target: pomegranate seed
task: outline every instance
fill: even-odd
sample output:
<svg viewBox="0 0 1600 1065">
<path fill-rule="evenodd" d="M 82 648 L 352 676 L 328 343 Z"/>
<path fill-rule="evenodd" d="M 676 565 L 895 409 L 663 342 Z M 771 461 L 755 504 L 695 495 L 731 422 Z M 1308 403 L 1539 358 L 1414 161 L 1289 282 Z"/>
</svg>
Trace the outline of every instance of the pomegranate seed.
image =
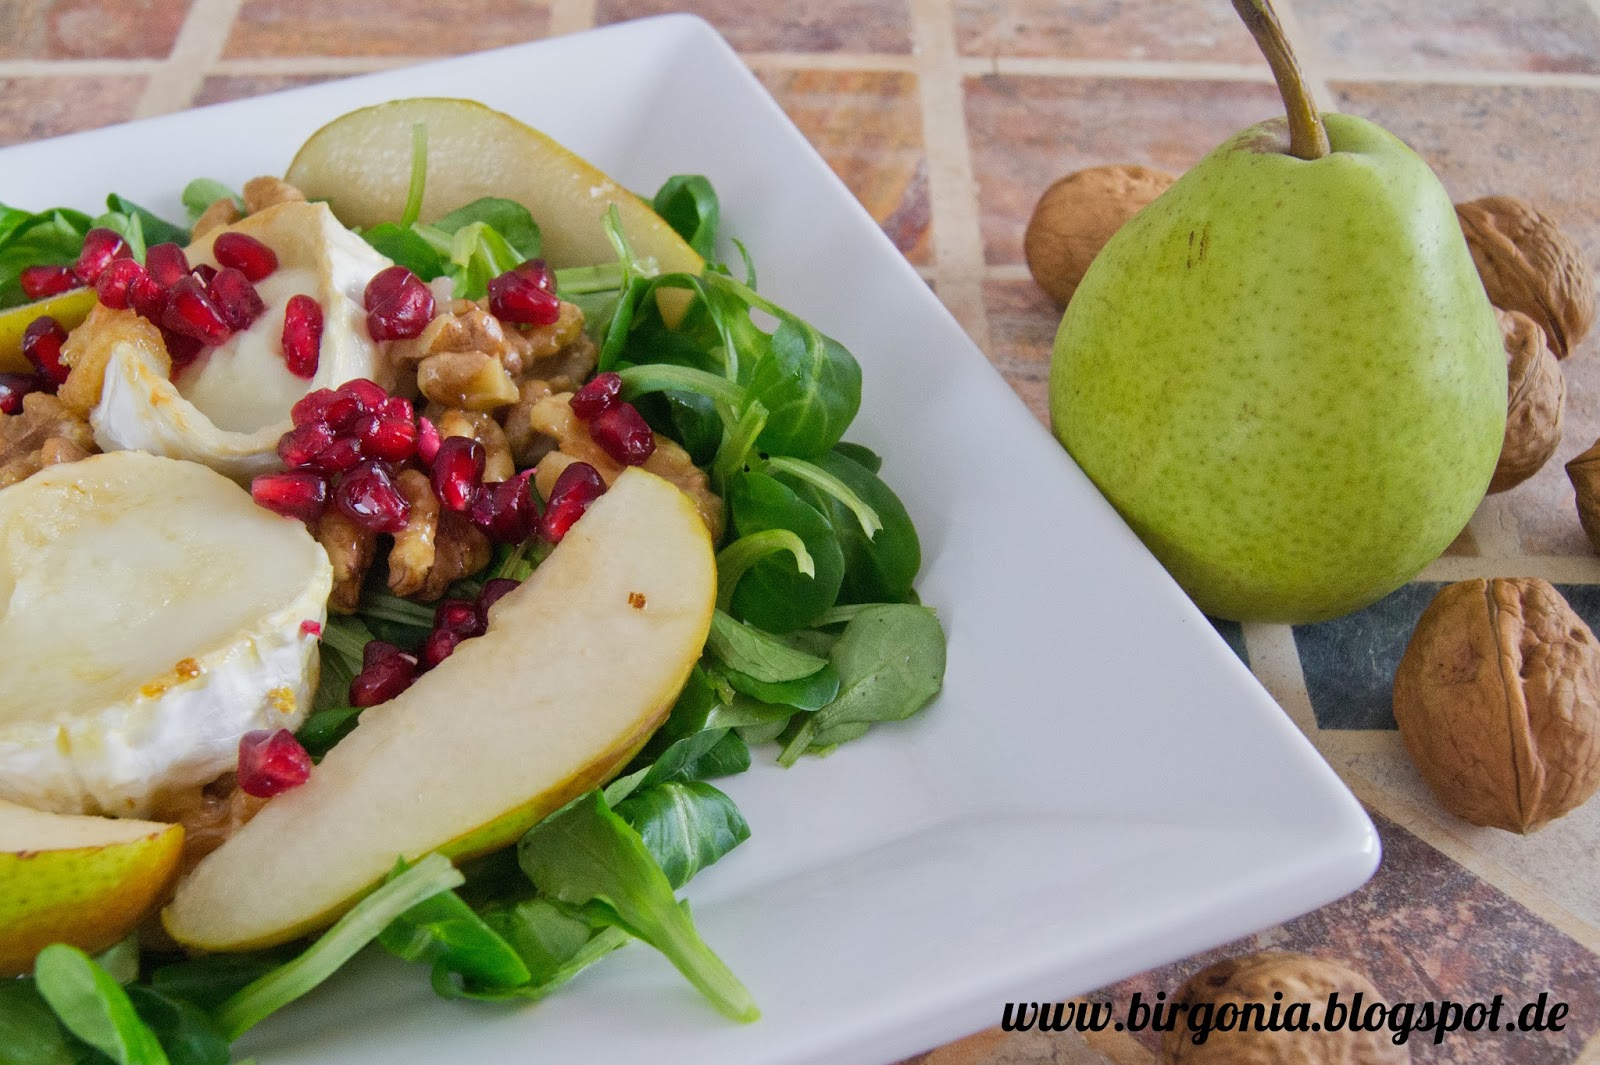
<svg viewBox="0 0 1600 1065">
<path fill-rule="evenodd" d="M 384 389 L 373 381 L 363 378 L 356 378 L 345 382 L 337 389 L 341 394 L 355 398 L 359 403 L 363 413 L 377 412 L 390 397 Z"/>
<path fill-rule="evenodd" d="M 527 275 L 533 279 L 539 288 L 553 295 L 557 292 L 556 280 L 553 272 L 543 258 L 526 261 L 514 268 L 516 272 Z"/>
<path fill-rule="evenodd" d="M 445 629 L 459 634 L 464 638 L 471 638 L 484 634 L 484 625 L 475 602 L 462 599 L 444 599 L 437 605 L 434 624 L 436 629 Z"/>
<path fill-rule="evenodd" d="M 128 306 L 141 316 L 154 324 L 159 324 L 166 305 L 167 291 L 147 271 L 141 276 L 136 276 L 130 281 L 127 291 Z"/>
<path fill-rule="evenodd" d="M 133 251 L 121 235 L 107 228 L 97 227 L 87 231 L 81 251 L 73 270 L 82 283 L 91 285 L 96 283 L 101 274 L 114 259 L 130 257 Z"/>
<path fill-rule="evenodd" d="M 467 510 L 482 484 L 482 477 L 486 462 L 486 451 L 479 442 L 469 437 L 452 436 L 442 440 L 432 465 L 432 484 L 435 493 L 446 508 L 459 512 Z"/>
<path fill-rule="evenodd" d="M 171 362 L 171 375 L 175 378 L 177 374 L 197 359 L 205 346 L 201 341 L 190 336 L 177 333 L 163 326 L 160 331 Z"/>
<path fill-rule="evenodd" d="M 268 798 L 304 784 L 311 774 L 312 762 L 308 753 L 289 730 L 257 730 L 246 733 L 240 740 L 237 774 L 239 789 L 253 797 Z"/>
<path fill-rule="evenodd" d="M 17 415 L 23 412 L 23 399 L 26 394 L 39 390 L 41 383 L 39 378 L 32 374 L 0 373 L 0 413 L 7 415 Z"/>
<path fill-rule="evenodd" d="M 475 497 L 469 508 L 469 518 L 494 541 L 501 543 L 519 543 L 532 536 L 537 520 L 537 513 L 532 500 L 530 481 L 533 470 L 528 470 L 506 481 L 485 484 Z"/>
<path fill-rule="evenodd" d="M 303 621 L 300 626 L 301 634 L 307 636 L 314 638 L 320 638 L 323 634 L 323 624 L 314 620 L 308 619 Z"/>
<path fill-rule="evenodd" d="M 218 272 L 217 269 L 209 264 L 202 263 L 194 267 L 190 272 L 190 276 L 194 277 L 204 286 L 208 287 Z"/>
<path fill-rule="evenodd" d="M 503 321 L 516 324 L 547 325 L 555 323 L 560 316 L 560 301 L 554 294 L 541 286 L 540 279 L 532 272 L 514 268 L 489 281 L 488 288 L 490 312 Z"/>
<path fill-rule="evenodd" d="M 418 422 L 418 443 L 417 454 L 425 462 L 431 465 L 435 460 L 442 441 L 436 426 L 427 417 L 419 417 Z"/>
<path fill-rule="evenodd" d="M 487 625 L 488 613 L 495 603 L 520 586 L 520 582 L 507 578 L 493 578 L 485 583 L 477 599 L 477 607 L 486 627 Z"/>
<path fill-rule="evenodd" d="M 400 647 L 383 640 L 374 639 L 367 642 L 363 648 L 363 657 L 362 670 L 371 669 L 377 663 L 393 656 L 407 654 Z M 409 656 L 414 663 L 415 656 Z"/>
<path fill-rule="evenodd" d="M 204 345 L 217 345 L 225 341 L 230 334 L 229 326 L 197 277 L 190 276 L 182 279 L 170 291 L 161 324 L 175 333 L 198 340 Z"/>
<path fill-rule="evenodd" d="M 362 461 L 363 457 L 360 441 L 352 435 L 342 434 L 336 437 L 331 444 L 316 455 L 314 462 L 315 466 L 330 473 L 337 473 L 349 471 Z"/>
<path fill-rule="evenodd" d="M 371 664 L 365 666 L 351 681 L 348 698 L 353 707 L 370 707 L 393 699 L 407 689 L 416 680 L 418 660 L 397 650 L 395 654 L 380 658 Z"/>
<path fill-rule="evenodd" d="M 74 272 L 71 267 L 42 265 L 27 267 L 20 272 L 19 281 L 24 294 L 31 302 L 47 298 L 75 288 L 82 287 L 82 283 Z"/>
<path fill-rule="evenodd" d="M 369 283 L 364 294 L 364 306 L 368 312 L 367 321 L 369 333 L 374 340 L 408 339 L 419 335 L 434 315 L 434 297 L 427 285 L 405 267 L 396 265 L 379 272 Z"/>
<path fill-rule="evenodd" d="M 162 243 L 149 246 L 146 251 L 145 266 L 148 273 L 164 288 L 170 288 L 190 274 L 190 265 L 183 249 L 175 243 Z"/>
<path fill-rule="evenodd" d="M 405 529 L 411 507 L 395 486 L 387 469 L 379 463 L 368 461 L 359 465 L 344 475 L 334 492 L 335 501 L 343 513 L 358 524 L 375 532 L 394 533 Z"/>
<path fill-rule="evenodd" d="M 350 433 L 359 440 L 363 454 L 378 459 L 394 462 L 403 462 L 416 453 L 417 437 L 417 427 L 413 422 L 374 414 L 366 414 L 356 421 Z"/>
<path fill-rule="evenodd" d="M 579 418 L 586 421 L 592 420 L 613 407 L 619 399 L 622 382 L 619 373 L 605 372 L 597 375 L 575 392 L 570 401 L 571 410 Z"/>
<path fill-rule="evenodd" d="M 258 475 L 251 482 L 251 496 L 257 504 L 280 515 L 310 522 L 320 517 L 326 507 L 328 492 L 327 482 L 321 474 L 313 471 L 296 470 L 288 472 Z"/>
<path fill-rule="evenodd" d="M 208 285 L 208 294 L 217 307 L 225 323 L 235 332 L 246 330 L 266 311 L 265 303 L 248 277 L 238 269 L 230 267 L 218 272 Z"/>
<path fill-rule="evenodd" d="M 148 279 L 145 269 L 132 259 L 116 259 L 104 270 L 96 284 L 97 296 L 100 303 L 113 310 L 125 310 L 131 305 L 130 288 L 140 277 Z"/>
<path fill-rule="evenodd" d="M 324 323 L 323 311 L 319 301 L 308 295 L 298 294 L 291 297 L 286 306 L 281 340 L 284 360 L 287 367 L 295 376 L 307 379 L 314 377 L 319 365 Z"/>
<path fill-rule="evenodd" d="M 277 270 L 279 263 L 276 254 L 267 246 L 255 238 L 240 232 L 230 231 L 218 235 L 213 244 L 212 253 L 221 267 L 238 269 L 252 282 L 259 282 Z"/>
<path fill-rule="evenodd" d="M 327 423 L 327 417 L 330 406 L 341 398 L 333 389 L 321 388 L 307 393 L 291 407 L 291 418 L 295 426 L 299 427 L 315 423 Z"/>
<path fill-rule="evenodd" d="M 61 348 L 67 338 L 67 332 L 55 318 L 46 315 L 34 319 L 25 329 L 21 344 L 22 352 L 51 391 L 66 381 L 71 369 L 61 362 Z"/>
<path fill-rule="evenodd" d="M 564 468 L 554 484 L 545 512 L 540 521 L 539 533 L 551 543 L 559 543 L 592 503 L 606 491 L 605 483 L 593 466 L 582 462 L 573 462 Z"/>
<path fill-rule="evenodd" d="M 313 422 L 290 430 L 281 437 L 277 446 L 277 452 L 286 465 L 291 469 L 317 465 L 316 460 L 335 440 L 335 432 L 324 423 Z"/>
<path fill-rule="evenodd" d="M 590 436 L 612 459 L 625 465 L 642 465 L 654 452 L 656 447 L 653 432 L 634 406 L 625 402 L 619 402 L 595 418 L 589 425 Z"/>
<path fill-rule="evenodd" d="M 463 640 L 463 636 L 455 631 L 444 629 L 437 629 L 430 633 L 421 646 L 419 653 L 419 665 L 422 670 L 432 669 L 450 655 Z"/>
<path fill-rule="evenodd" d="M 410 422 L 415 422 L 415 414 L 413 405 L 410 400 L 400 396 L 392 396 L 384 400 L 376 412 L 385 418 Z"/>
</svg>

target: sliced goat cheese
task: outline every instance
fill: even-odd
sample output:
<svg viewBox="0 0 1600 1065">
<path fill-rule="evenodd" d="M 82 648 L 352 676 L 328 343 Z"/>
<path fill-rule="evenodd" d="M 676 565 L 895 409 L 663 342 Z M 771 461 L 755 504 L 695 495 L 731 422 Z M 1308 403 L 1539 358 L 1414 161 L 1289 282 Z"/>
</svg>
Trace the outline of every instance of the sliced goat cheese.
<svg viewBox="0 0 1600 1065">
<path fill-rule="evenodd" d="M 317 676 L 317 638 L 332 580 L 330 560 L 302 524 L 261 509 L 239 485 L 198 464 L 127 450 L 48 468 L 0 493 L 0 643 L 6 658 L 0 673 L 0 798 L 44 811 L 144 816 L 159 795 L 209 782 L 236 765 L 239 738 L 253 729 L 296 728 L 308 709 Z"/>
<path fill-rule="evenodd" d="M 273 249 L 280 268 L 256 285 L 267 309 L 248 329 L 237 333 L 170 380 L 171 364 L 164 351 L 124 341 L 115 346 L 107 362 L 104 389 L 89 419 L 102 450 L 136 449 L 200 462 L 241 481 L 282 467 L 275 448 L 281 435 L 290 428 L 289 407 L 308 391 L 366 377 L 388 387 L 393 381 L 380 348 L 367 333 L 362 300 L 367 282 L 391 262 L 338 222 L 323 203 L 294 202 L 279 204 L 205 235 L 186 251 L 192 265 L 217 265 L 211 247 L 224 231 L 243 232 Z M 285 307 L 296 294 L 310 294 L 323 308 L 324 327 L 317 373 L 309 380 L 292 375 L 283 360 L 281 341 Z"/>
</svg>

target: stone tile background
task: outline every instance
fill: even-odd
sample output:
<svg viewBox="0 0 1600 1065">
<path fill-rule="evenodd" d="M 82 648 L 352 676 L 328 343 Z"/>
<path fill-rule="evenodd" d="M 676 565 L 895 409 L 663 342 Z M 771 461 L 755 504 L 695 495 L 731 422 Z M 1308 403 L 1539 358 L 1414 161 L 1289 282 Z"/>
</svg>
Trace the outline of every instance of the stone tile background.
<svg viewBox="0 0 1600 1065">
<path fill-rule="evenodd" d="M 1224 0 L 814 0 L 762 5 L 732 0 L 239 0 L 0 0 L 0 145 L 670 10 L 693 10 L 720 28 L 1042 420 L 1046 417 L 1045 378 L 1059 310 L 1032 284 L 1021 258 L 1021 235 L 1035 198 L 1054 178 L 1089 164 L 1136 161 L 1180 173 L 1226 135 L 1277 110 L 1266 70 Z M 1432 590 L 1443 582 L 1490 575 L 1538 575 L 1559 584 L 1591 624 L 1600 623 L 1600 565 L 1579 526 L 1561 464 L 1600 436 L 1600 343 L 1592 336 L 1563 367 L 1569 387 L 1563 444 L 1554 461 L 1528 483 L 1485 502 L 1462 537 L 1411 586 L 1354 617 L 1310 627 L 1220 624 L 1218 628 L 1374 815 L 1386 848 L 1380 873 L 1356 894 L 1296 921 L 1093 993 L 1100 1002 L 1168 990 L 1211 960 L 1272 945 L 1342 959 L 1368 973 L 1391 998 L 1485 997 L 1547 988 L 1573 1005 L 1567 1032 L 1412 1046 L 1415 1062 L 1600 1064 L 1600 799 L 1527 839 L 1466 825 L 1440 810 L 1405 756 L 1386 701 L 1395 661 Z M 1600 0 L 1276 0 L 1323 102 L 1379 121 L 1425 155 L 1456 199 L 1511 192 L 1544 204 L 1600 262 Z M 914 1065 L 1151 1065 L 1160 1055 L 1155 1043 L 1119 1033 L 1007 1033 L 994 1029 L 916 1057 Z"/>
</svg>

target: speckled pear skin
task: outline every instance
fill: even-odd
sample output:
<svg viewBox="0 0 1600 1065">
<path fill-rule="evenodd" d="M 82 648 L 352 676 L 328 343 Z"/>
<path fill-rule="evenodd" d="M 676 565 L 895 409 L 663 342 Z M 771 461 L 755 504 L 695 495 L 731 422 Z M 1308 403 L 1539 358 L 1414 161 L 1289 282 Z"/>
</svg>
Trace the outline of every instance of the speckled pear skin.
<svg viewBox="0 0 1600 1065">
<path fill-rule="evenodd" d="M 1311 162 L 1289 156 L 1283 119 L 1251 127 L 1221 145 L 1117 233 L 1093 262 L 1064 316 L 1055 344 L 1050 387 L 1053 428 L 1062 444 L 1203 611 L 1224 619 L 1292 623 L 1324 620 L 1360 608 L 1403 584 L 1446 548 L 1471 517 L 1493 473 L 1505 429 L 1506 362 L 1499 330 L 1444 188 L 1424 162 L 1389 132 L 1358 117 L 1326 114 L 1332 154 Z"/>
</svg>

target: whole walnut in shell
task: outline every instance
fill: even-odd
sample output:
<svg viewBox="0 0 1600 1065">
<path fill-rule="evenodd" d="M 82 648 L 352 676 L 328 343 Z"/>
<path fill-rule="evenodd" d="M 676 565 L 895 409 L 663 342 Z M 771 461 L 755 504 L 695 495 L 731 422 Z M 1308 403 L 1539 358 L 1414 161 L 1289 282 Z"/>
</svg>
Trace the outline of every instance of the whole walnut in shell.
<svg viewBox="0 0 1600 1065">
<path fill-rule="evenodd" d="M 1526 202 L 1513 197 L 1492 196 L 1457 205 L 1456 210 L 1466 240 L 1490 301 L 1498 308 L 1525 313 L 1543 328 L 1558 359 L 1567 357 L 1589 331 L 1595 316 L 1595 290 L 1590 267 L 1580 250 L 1555 221 Z"/>
<path fill-rule="evenodd" d="M 1488 491 L 1492 493 L 1504 491 L 1525 481 L 1543 467 L 1560 443 L 1566 383 L 1557 360 L 1547 345 L 1544 331 L 1531 319 L 1520 312 L 1497 310 L 1508 361 L 1508 410 L 1504 443 Z"/>
<path fill-rule="evenodd" d="M 1575 500 L 1581 524 L 1596 552 L 1600 552 L 1600 440 L 1589 448 L 1568 461 L 1565 468 L 1575 491 Z"/>
<path fill-rule="evenodd" d="M 1554 587 L 1537 577 L 1466 580 L 1443 588 L 1422 615 L 1403 656 L 1393 686 L 1393 709 L 1407 751 L 1442 806 L 1470 823 L 1528 834 L 1584 803 L 1600 786 L 1600 642 Z"/>
<path fill-rule="evenodd" d="M 1174 176 L 1138 164 L 1092 167 L 1057 180 L 1041 195 L 1025 232 L 1024 249 L 1029 269 L 1040 286 L 1060 304 L 1066 305 L 1095 256 L 1119 228 L 1174 183 Z"/>
<path fill-rule="evenodd" d="M 1347 1007 L 1358 992 L 1366 1004 L 1384 1000 L 1369 979 L 1341 964 L 1301 954 L 1278 951 L 1267 951 L 1221 961 L 1193 975 L 1174 995 L 1175 1002 L 1212 1005 L 1215 1012 L 1227 1003 L 1239 1008 L 1258 1002 L 1269 1011 L 1278 1004 L 1281 1018 L 1294 1003 L 1309 1004 L 1309 1020 L 1320 1023 L 1330 995 L 1336 992 Z M 1163 1065 L 1403 1065 L 1411 1060 L 1408 1048 L 1393 1044 L 1391 1032 L 1259 1031 L 1237 1026 L 1231 1031 L 1213 1031 L 1197 1046 L 1181 1015 L 1175 1029 L 1162 1035 Z M 1280 992 L 1283 997 L 1275 1003 L 1274 994 Z"/>
</svg>

